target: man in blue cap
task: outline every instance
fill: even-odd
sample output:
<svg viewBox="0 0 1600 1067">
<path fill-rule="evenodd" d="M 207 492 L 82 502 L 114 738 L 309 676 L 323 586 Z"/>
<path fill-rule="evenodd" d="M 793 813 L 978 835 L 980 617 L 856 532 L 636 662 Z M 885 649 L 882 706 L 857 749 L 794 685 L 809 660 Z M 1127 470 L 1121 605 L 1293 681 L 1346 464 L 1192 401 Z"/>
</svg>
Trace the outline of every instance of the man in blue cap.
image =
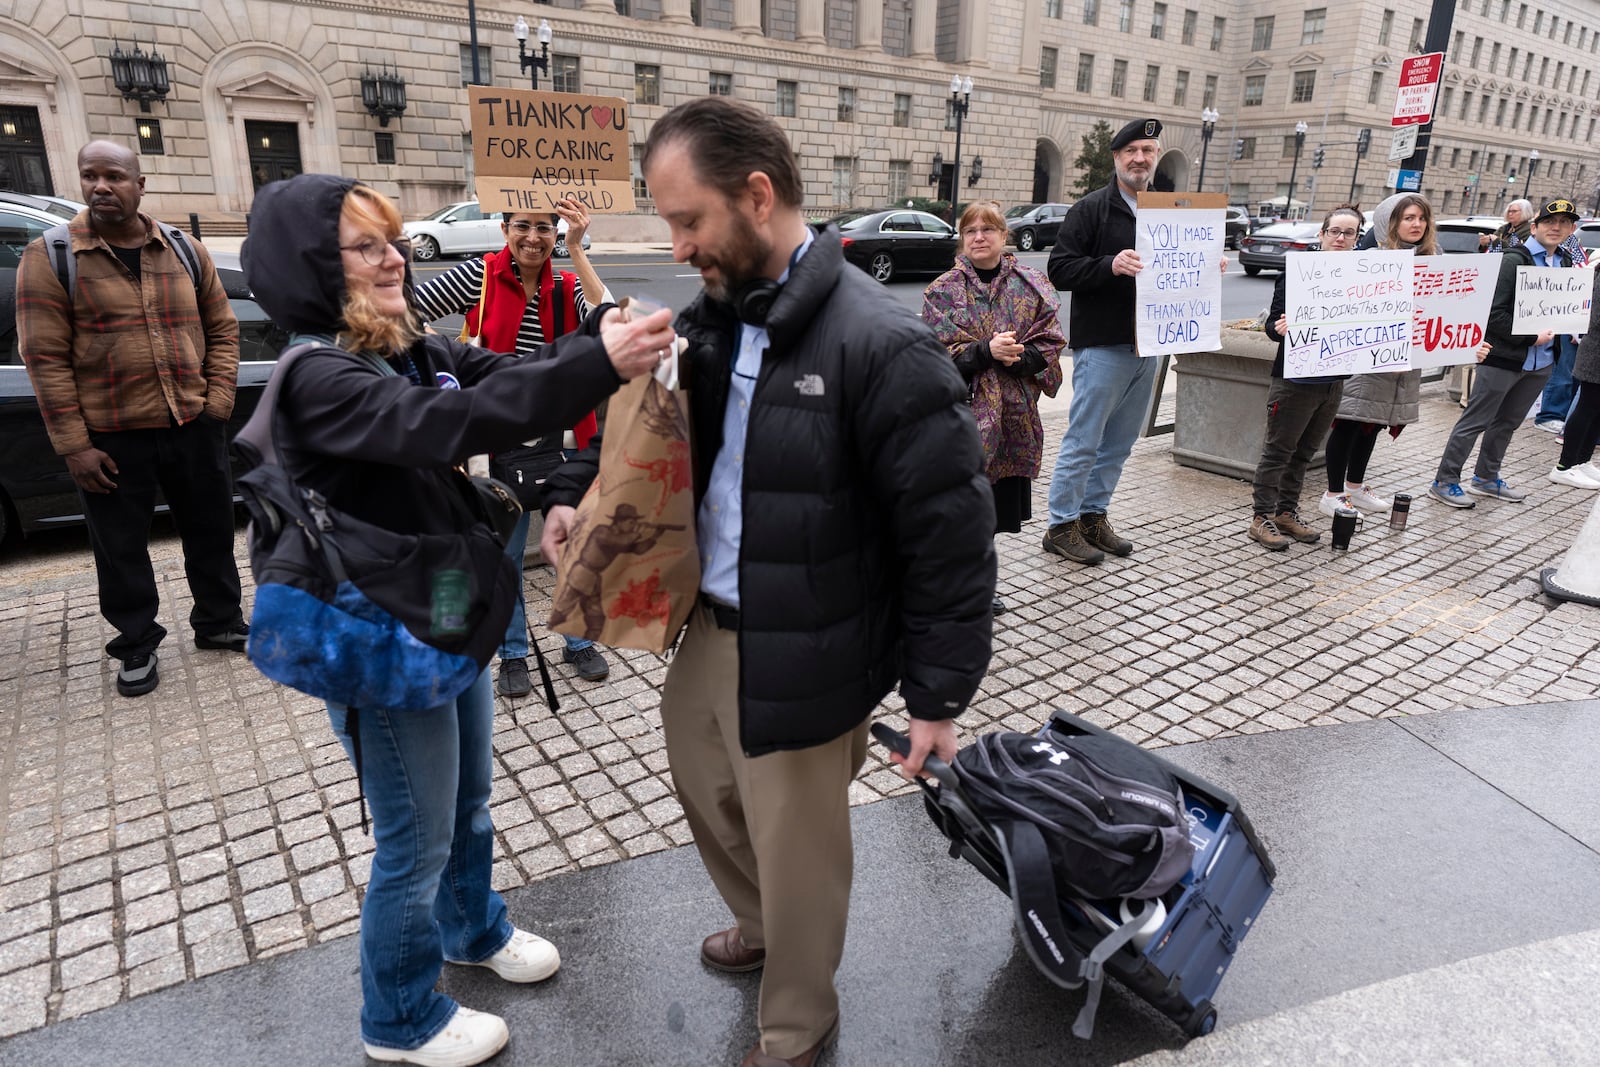
<svg viewBox="0 0 1600 1067">
<path fill-rule="evenodd" d="M 1135 547 L 1113 530 L 1107 515 L 1110 500 L 1141 427 L 1154 380 L 1155 360 L 1141 358 L 1135 351 L 1135 276 L 1144 265 L 1135 249 L 1136 194 L 1149 188 L 1161 151 L 1161 121 L 1146 117 L 1126 124 L 1111 141 L 1114 180 L 1075 203 L 1062 224 L 1048 264 L 1048 275 L 1057 289 L 1072 292 L 1069 339 L 1073 352 L 1072 391 L 1068 427 L 1059 449 L 1049 492 L 1049 526 L 1042 547 L 1080 564 L 1099 564 L 1107 552 L 1126 557 Z"/>
</svg>

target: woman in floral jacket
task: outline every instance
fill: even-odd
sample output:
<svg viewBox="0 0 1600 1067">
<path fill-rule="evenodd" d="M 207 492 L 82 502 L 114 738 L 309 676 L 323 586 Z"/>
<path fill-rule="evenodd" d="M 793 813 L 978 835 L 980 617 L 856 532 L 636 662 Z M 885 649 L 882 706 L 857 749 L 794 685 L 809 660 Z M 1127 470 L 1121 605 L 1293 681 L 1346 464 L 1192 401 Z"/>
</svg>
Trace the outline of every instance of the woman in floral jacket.
<svg viewBox="0 0 1600 1067">
<path fill-rule="evenodd" d="M 925 292 L 923 318 L 947 347 L 971 390 L 971 401 L 994 494 L 997 532 L 1020 532 L 1021 524 L 1032 517 L 1032 482 L 1040 472 L 1043 449 L 1043 425 L 1037 408 L 1040 392 L 1053 397 L 1064 379 L 1058 356 L 1067 343 L 1059 322 L 1059 297 L 1046 276 L 1005 250 L 1007 228 L 997 202 L 981 201 L 969 205 L 960 218 L 961 252 L 954 267 L 934 281 Z M 996 615 L 1006 609 L 998 596 L 993 607 Z"/>
</svg>

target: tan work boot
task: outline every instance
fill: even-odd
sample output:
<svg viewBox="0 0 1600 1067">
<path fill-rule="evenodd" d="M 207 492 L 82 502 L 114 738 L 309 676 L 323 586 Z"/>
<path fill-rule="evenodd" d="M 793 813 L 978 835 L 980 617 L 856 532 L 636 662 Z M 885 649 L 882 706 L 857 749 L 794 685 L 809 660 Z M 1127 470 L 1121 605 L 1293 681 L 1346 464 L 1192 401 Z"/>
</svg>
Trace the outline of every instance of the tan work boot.
<svg viewBox="0 0 1600 1067">
<path fill-rule="evenodd" d="M 1305 525 L 1295 511 L 1285 511 L 1275 516 L 1272 521 L 1280 532 L 1303 544 L 1313 544 L 1320 541 L 1321 533 Z"/>
<path fill-rule="evenodd" d="M 1070 522 L 1051 526 L 1043 539 L 1043 546 L 1046 550 L 1081 564 L 1097 564 L 1105 558 L 1105 552 L 1089 543 L 1085 537 L 1081 520 L 1075 519 Z"/>
<path fill-rule="evenodd" d="M 1280 532 L 1273 519 L 1260 515 L 1254 515 L 1248 530 L 1248 536 L 1266 548 L 1273 551 L 1285 551 L 1291 543 L 1291 539 Z"/>
</svg>

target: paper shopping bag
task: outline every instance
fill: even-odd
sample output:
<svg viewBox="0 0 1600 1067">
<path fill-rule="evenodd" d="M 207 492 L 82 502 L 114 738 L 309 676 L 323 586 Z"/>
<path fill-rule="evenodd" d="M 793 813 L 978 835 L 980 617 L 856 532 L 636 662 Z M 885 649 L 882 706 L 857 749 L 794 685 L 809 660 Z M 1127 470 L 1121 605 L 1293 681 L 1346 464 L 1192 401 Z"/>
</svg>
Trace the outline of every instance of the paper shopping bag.
<svg viewBox="0 0 1600 1067">
<path fill-rule="evenodd" d="M 610 646 L 665 652 L 684 625 L 697 597 L 700 578 L 689 440 L 687 394 L 646 374 L 626 384 L 610 399 L 598 475 L 579 505 L 558 562 L 549 626 L 557 632 L 585 638 Z"/>
</svg>

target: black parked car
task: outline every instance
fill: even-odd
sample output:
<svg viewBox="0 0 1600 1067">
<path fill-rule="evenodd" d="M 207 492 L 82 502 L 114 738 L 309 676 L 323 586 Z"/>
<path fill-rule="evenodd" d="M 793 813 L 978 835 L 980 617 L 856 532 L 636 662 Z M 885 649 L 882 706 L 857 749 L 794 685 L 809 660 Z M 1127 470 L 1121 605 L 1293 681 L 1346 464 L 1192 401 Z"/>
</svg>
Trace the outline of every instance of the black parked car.
<svg viewBox="0 0 1600 1067">
<path fill-rule="evenodd" d="M 1051 246 L 1056 242 L 1059 228 L 1072 205 L 1062 203 L 1016 205 L 1005 212 L 1009 241 L 1022 251 L 1030 251 Z"/>
<path fill-rule="evenodd" d="M 0 542 L 13 534 L 77 524 L 83 522 L 78 494 L 62 458 L 53 452 L 26 369 L 20 362 L 15 321 L 15 260 L 0 269 Z M 239 429 L 253 411 L 287 337 L 257 304 L 244 280 L 237 254 L 216 252 L 211 254 L 240 326 L 240 361 L 236 401 L 230 421 L 230 432 Z"/>
<path fill-rule="evenodd" d="M 1246 208 L 1239 206 L 1231 205 L 1226 208 L 1225 219 L 1225 248 L 1239 249 L 1241 240 L 1251 232 L 1251 219 Z"/>
<path fill-rule="evenodd" d="M 949 224 L 926 212 L 904 209 L 891 209 L 867 213 L 849 212 L 829 220 L 840 229 L 845 259 L 885 283 L 902 274 L 938 275 L 953 266 L 958 241 L 956 231 Z"/>
</svg>

